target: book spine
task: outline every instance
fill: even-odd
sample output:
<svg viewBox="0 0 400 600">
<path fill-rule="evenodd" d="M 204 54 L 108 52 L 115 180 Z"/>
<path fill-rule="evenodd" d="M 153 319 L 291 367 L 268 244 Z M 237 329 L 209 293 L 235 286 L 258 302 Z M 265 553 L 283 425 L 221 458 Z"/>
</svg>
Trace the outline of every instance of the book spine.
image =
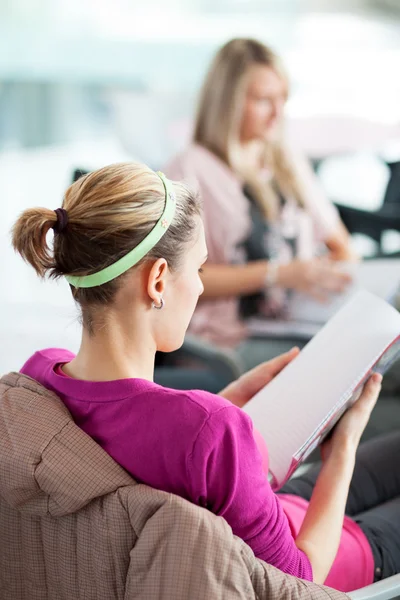
<svg viewBox="0 0 400 600">
<path fill-rule="evenodd" d="M 289 468 L 287 471 L 285 476 L 281 479 L 277 477 L 271 472 L 272 478 L 270 482 L 272 490 L 275 492 L 279 491 L 283 486 L 290 478 L 296 470 L 300 464 L 300 461 L 294 458 L 292 458 Z"/>
</svg>

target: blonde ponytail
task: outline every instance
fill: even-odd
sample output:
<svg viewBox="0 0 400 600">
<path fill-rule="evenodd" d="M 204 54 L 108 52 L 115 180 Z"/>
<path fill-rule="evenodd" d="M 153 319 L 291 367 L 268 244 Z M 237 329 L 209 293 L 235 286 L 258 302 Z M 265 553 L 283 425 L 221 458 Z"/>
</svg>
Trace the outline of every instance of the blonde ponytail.
<svg viewBox="0 0 400 600">
<path fill-rule="evenodd" d="M 49 270 L 54 269 L 55 265 L 54 257 L 47 241 L 47 235 L 49 231 L 57 222 L 57 216 L 55 212 L 49 209 L 43 208 L 33 208 L 24 211 L 20 216 L 14 225 L 12 231 L 12 243 L 14 250 L 18 252 L 26 262 L 30 264 L 35 270 L 38 275 L 43 278 Z"/>
</svg>

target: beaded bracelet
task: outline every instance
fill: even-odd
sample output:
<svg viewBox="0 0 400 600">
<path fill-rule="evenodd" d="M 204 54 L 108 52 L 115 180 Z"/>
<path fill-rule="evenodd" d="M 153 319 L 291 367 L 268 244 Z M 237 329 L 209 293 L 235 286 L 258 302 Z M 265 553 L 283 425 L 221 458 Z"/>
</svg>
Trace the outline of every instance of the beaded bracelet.
<svg viewBox="0 0 400 600">
<path fill-rule="evenodd" d="M 269 261 L 268 266 L 268 268 L 265 279 L 265 284 L 267 288 L 275 286 L 277 284 L 279 267 L 280 266 L 278 262 L 276 261 Z"/>
</svg>

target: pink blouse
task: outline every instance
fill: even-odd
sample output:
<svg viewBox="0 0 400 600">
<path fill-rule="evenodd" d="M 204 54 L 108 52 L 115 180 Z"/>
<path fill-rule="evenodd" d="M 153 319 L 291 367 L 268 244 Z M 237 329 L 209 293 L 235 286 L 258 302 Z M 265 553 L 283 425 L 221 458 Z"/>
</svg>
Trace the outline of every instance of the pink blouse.
<svg viewBox="0 0 400 600">
<path fill-rule="evenodd" d="M 196 144 L 192 144 L 184 152 L 173 159 L 165 168 L 165 172 L 171 179 L 184 180 L 199 191 L 203 204 L 203 216 L 209 255 L 208 263 L 218 265 L 245 264 L 246 257 L 241 245 L 249 236 L 251 231 L 250 204 L 242 190 L 242 182 L 228 166 L 208 150 Z M 320 244 L 330 237 L 339 224 L 339 217 L 335 208 L 326 197 L 307 161 L 301 156 L 293 155 L 293 162 L 303 186 L 307 191 L 305 208 L 300 208 L 289 198 L 281 214 L 282 227 L 296 227 L 297 257 L 305 260 L 314 257 Z M 246 324 L 239 317 L 239 297 L 220 297 L 199 302 L 190 326 L 191 332 L 221 346 L 234 347 L 248 336 Z M 291 260 L 287 248 L 283 248 L 282 260 Z"/>
</svg>

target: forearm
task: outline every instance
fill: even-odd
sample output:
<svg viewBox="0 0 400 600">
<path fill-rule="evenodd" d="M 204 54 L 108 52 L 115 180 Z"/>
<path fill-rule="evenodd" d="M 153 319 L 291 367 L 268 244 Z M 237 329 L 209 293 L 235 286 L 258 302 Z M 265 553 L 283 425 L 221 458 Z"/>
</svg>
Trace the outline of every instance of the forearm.
<svg viewBox="0 0 400 600">
<path fill-rule="evenodd" d="M 354 468 L 355 454 L 353 447 L 349 447 L 331 456 L 323 465 L 315 486 L 303 524 L 295 543 L 308 557 L 311 563 L 313 571 L 313 578 L 316 583 L 324 583 L 335 558 L 339 546 L 348 492 Z"/>
<path fill-rule="evenodd" d="M 341 222 L 334 233 L 330 237 L 330 238 L 325 241 L 327 247 L 329 251 L 329 255 L 332 260 L 343 261 L 357 261 L 359 257 L 358 257 L 351 244 L 351 238 L 347 230 Z"/>
<path fill-rule="evenodd" d="M 328 247 L 329 252 L 328 256 L 331 260 L 335 261 L 348 262 L 359 262 L 359 257 L 351 247 L 352 246 L 341 245 L 340 247 L 330 248 Z"/>
<path fill-rule="evenodd" d="M 262 260 L 248 263 L 244 265 L 222 265 L 206 264 L 203 271 L 202 278 L 204 288 L 204 292 L 202 298 L 210 298 L 226 296 L 238 296 L 255 293 L 261 291 L 265 286 L 266 277 L 269 266 L 267 261 Z"/>
</svg>

